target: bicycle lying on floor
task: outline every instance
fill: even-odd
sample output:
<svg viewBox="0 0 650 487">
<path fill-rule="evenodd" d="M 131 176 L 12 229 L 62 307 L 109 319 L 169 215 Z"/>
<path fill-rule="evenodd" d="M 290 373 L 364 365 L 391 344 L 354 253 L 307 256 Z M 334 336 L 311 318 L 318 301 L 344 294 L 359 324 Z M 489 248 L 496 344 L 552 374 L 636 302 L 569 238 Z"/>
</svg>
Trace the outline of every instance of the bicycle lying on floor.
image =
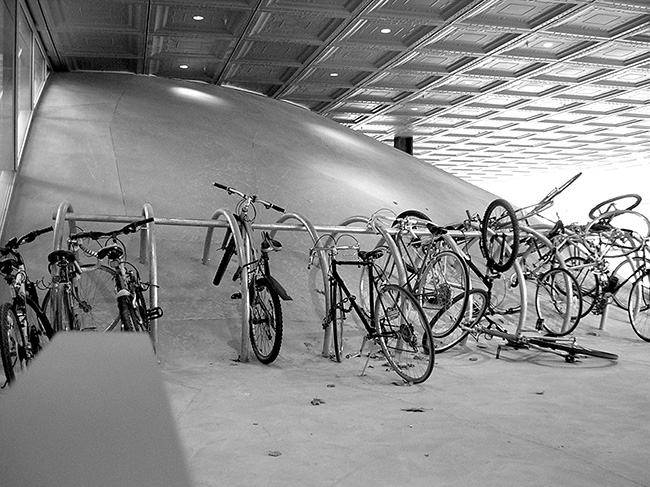
<svg viewBox="0 0 650 487">
<path fill-rule="evenodd" d="M 407 383 L 421 383 L 427 380 L 431 373 L 434 365 L 434 348 L 428 321 L 418 301 L 408 289 L 395 284 L 387 284 L 375 262 L 384 256 L 385 249 L 381 247 L 366 252 L 359 249 L 358 243 L 354 237 L 343 234 L 335 240 L 330 236 L 321 236 L 331 244 L 314 246 L 310 251 L 310 267 L 319 251 L 326 251 L 329 257 L 328 267 L 330 304 L 323 322 L 323 327 L 332 326 L 335 360 L 341 362 L 343 355 L 343 325 L 347 313 L 353 311 L 360 320 L 364 336 L 361 351 L 367 341 L 379 344 L 386 359 L 393 370 Z M 368 280 L 367 311 L 357 297 L 353 295 L 339 271 L 339 266 L 349 266 L 363 268 Z M 350 260 L 342 260 L 337 256 L 342 252 L 352 252 L 357 258 Z M 339 242 L 346 237 L 354 242 L 350 245 L 344 245 Z"/>
<path fill-rule="evenodd" d="M 283 319 L 280 299 L 285 300 L 292 299 L 283 287 L 271 274 L 269 260 L 269 253 L 281 250 L 282 244 L 267 232 L 262 232 L 262 240 L 259 253 L 254 247 L 252 224 L 256 217 L 255 203 L 261 204 L 268 209 L 272 209 L 285 214 L 285 209 L 259 198 L 255 195 L 247 195 L 233 188 L 214 182 L 213 185 L 241 198 L 236 207 L 235 218 L 244 241 L 246 255 L 243 265 L 247 267 L 248 306 L 250 310 L 249 327 L 249 336 L 254 353 L 261 363 L 270 364 L 278 357 L 281 348 L 283 331 Z M 224 253 L 213 280 L 215 286 L 219 285 L 230 261 L 237 251 L 235 239 L 230 228 L 227 228 L 222 245 Z M 244 270 L 239 266 L 233 277 L 233 281 L 241 279 Z M 232 294 L 231 299 L 242 299 L 241 292 Z"/>
</svg>

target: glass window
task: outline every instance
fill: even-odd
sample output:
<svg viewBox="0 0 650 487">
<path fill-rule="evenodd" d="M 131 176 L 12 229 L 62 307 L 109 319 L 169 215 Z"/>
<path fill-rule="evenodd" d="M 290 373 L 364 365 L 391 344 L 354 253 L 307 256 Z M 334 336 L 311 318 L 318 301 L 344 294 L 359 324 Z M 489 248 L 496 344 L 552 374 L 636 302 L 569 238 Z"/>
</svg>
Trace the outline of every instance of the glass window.
<svg viewBox="0 0 650 487">
<path fill-rule="evenodd" d="M 13 9 L 8 6 L 16 3 L 12 0 L 0 0 L 0 171 L 13 170 L 15 161 L 14 144 L 14 76 L 13 66 L 14 54 L 14 37 L 15 31 Z"/>
<path fill-rule="evenodd" d="M 16 100 L 17 104 L 16 111 L 16 129 L 18 154 L 20 155 L 23 143 L 25 139 L 31 115 L 32 105 L 32 78 L 31 74 L 32 70 L 32 35 L 31 28 L 23 11 L 20 7 L 17 14 L 18 16 L 16 42 L 17 53 L 16 64 L 16 83 L 17 95 Z"/>
<path fill-rule="evenodd" d="M 45 83 L 47 72 L 47 66 L 45 57 L 36 40 L 33 41 L 34 48 L 34 61 L 33 84 L 33 93 L 32 108 L 35 108 Z"/>
</svg>

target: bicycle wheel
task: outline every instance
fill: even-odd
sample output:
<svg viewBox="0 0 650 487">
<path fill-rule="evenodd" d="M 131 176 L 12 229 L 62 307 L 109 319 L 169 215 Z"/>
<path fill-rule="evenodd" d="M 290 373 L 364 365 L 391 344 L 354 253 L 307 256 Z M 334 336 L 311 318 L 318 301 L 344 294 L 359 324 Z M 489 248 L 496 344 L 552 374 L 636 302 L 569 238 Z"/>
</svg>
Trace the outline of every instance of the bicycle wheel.
<svg viewBox="0 0 650 487">
<path fill-rule="evenodd" d="M 579 256 L 573 256 L 565 259 L 565 264 L 567 269 L 575 278 L 580 288 L 582 303 L 581 318 L 585 316 L 591 312 L 599 298 L 600 290 L 600 278 L 592 270 L 594 267 L 588 263 L 586 258 Z"/>
<path fill-rule="evenodd" d="M 111 268 L 104 266 L 96 267 L 92 266 L 82 266 L 82 272 L 73 282 L 73 311 L 79 330 L 105 332 L 115 329 L 120 319 L 116 307 L 116 296 L 115 292 L 116 272 Z"/>
<path fill-rule="evenodd" d="M 23 339 L 18 320 L 10 303 L 4 303 L 0 308 L 0 353 L 5 375 L 6 381 L 10 384 L 14 382 L 17 375 L 23 371 L 27 363 L 27 350 Z"/>
<path fill-rule="evenodd" d="M 518 255 L 519 243 L 519 224 L 514 210 L 510 203 L 503 199 L 496 199 L 489 204 L 482 219 L 480 247 L 489 268 L 499 272 L 504 272 L 512 266 Z"/>
<path fill-rule="evenodd" d="M 223 241 L 227 242 L 224 247 L 224 253 L 221 260 L 219 265 L 215 273 L 213 280 L 213 285 L 218 286 L 221 281 L 231 259 L 236 251 L 236 246 L 234 237 L 232 235 L 232 230 L 228 227 Z"/>
<path fill-rule="evenodd" d="M 70 301 L 67 289 L 64 284 L 58 284 L 57 286 L 48 290 L 44 297 L 42 305 L 42 309 L 54 332 L 75 330 L 75 322 L 73 319 L 72 309 L 69 303 Z"/>
<path fill-rule="evenodd" d="M 459 254 L 450 250 L 443 250 L 434 255 L 425 266 L 418 284 L 416 295 L 429 322 L 433 338 L 445 336 L 460 323 L 467 306 L 467 298 L 469 290 L 469 274 L 466 262 Z M 435 324 L 432 317 L 436 317 Z"/>
<path fill-rule="evenodd" d="M 555 336 L 563 336 L 572 332 L 579 323 L 582 314 L 582 300 L 580 292 L 580 287 L 574 276 L 567 270 L 560 268 L 553 268 L 542 275 L 537 281 L 535 300 L 535 306 L 537 314 L 537 326 L 541 325 L 546 332 Z"/>
<path fill-rule="evenodd" d="M 279 296 L 268 284 L 265 279 L 255 279 L 251 293 L 249 332 L 251 344 L 255 355 L 261 363 L 270 364 L 278 357 L 282 342 L 283 326 L 281 305 Z"/>
<path fill-rule="evenodd" d="M 335 361 L 341 363 L 343 356 L 343 326 L 345 318 L 342 306 L 343 300 L 342 291 L 336 281 L 331 281 L 330 288 L 330 304 L 331 308 L 330 312 L 332 331 L 331 338 Z M 364 270 L 368 268 L 365 266 Z"/>
<path fill-rule="evenodd" d="M 645 273 L 635 281 L 629 296 L 628 305 L 628 317 L 631 325 L 634 331 L 639 337 L 645 341 L 650 341 L 650 274 Z"/>
<path fill-rule="evenodd" d="M 459 324 L 446 335 L 439 337 L 433 337 L 434 346 L 436 352 L 443 352 L 452 348 L 465 340 L 473 328 L 480 320 L 483 316 L 486 310 L 489 301 L 487 292 L 481 289 L 471 289 L 467 296 L 467 306 L 465 311 Z M 459 294 L 455 299 L 464 299 Z M 436 317 L 434 317 L 432 326 L 435 326 Z"/>
<path fill-rule="evenodd" d="M 563 343 L 551 339 L 540 337 L 530 337 L 527 342 L 534 347 L 545 348 L 566 352 L 565 359 L 568 362 L 574 362 L 577 355 L 591 356 L 611 360 L 618 360 L 618 354 L 591 348 L 575 344 L 576 343 Z"/>
<path fill-rule="evenodd" d="M 143 290 L 139 283 L 135 282 L 129 286 L 132 294 L 133 305 L 131 308 L 132 320 L 135 332 L 141 332 L 148 333 L 150 329 L 150 322 L 147 310 L 148 310 Z"/>
<path fill-rule="evenodd" d="M 425 315 L 415 297 L 408 291 L 400 286 L 388 284 L 379 291 L 375 305 L 375 324 L 376 336 L 388 362 L 396 373 L 409 383 L 423 383 L 430 375 L 434 365 L 434 348 L 429 326 Z"/>
<path fill-rule="evenodd" d="M 423 250 L 420 238 L 415 238 L 409 234 L 399 236 L 402 240 L 401 245 L 397 245 L 404 253 L 402 258 L 407 274 L 414 274 L 421 268 L 427 253 Z M 425 221 L 431 221 L 428 215 L 418 210 L 406 210 L 398 215 L 392 225 L 392 227 L 397 226 L 400 219 L 410 218 L 414 218 Z"/>
<path fill-rule="evenodd" d="M 616 283 L 616 291 L 613 296 L 613 300 L 618 307 L 627 311 L 627 307 L 632 287 L 636 278 L 635 273 L 639 268 L 650 269 L 650 263 L 642 256 L 628 257 L 625 258 L 612 270 L 610 279 L 615 279 Z"/>
<path fill-rule="evenodd" d="M 119 314 L 121 325 L 121 331 L 128 332 L 136 331 L 132 319 L 133 308 L 132 304 L 130 300 L 129 296 L 121 296 L 117 298 Z"/>
</svg>

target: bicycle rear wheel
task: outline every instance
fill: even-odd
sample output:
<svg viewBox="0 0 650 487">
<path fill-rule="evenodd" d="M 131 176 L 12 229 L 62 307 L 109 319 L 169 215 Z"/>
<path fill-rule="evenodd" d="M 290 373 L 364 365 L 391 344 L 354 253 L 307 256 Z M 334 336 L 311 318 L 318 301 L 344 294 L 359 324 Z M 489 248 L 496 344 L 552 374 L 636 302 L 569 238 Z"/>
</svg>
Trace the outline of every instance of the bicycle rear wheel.
<svg viewBox="0 0 650 487">
<path fill-rule="evenodd" d="M 379 291 L 375 305 L 375 324 L 376 336 L 388 362 L 396 373 L 409 383 L 421 383 L 427 380 L 431 373 L 434 365 L 434 347 L 428 322 L 424 313 L 415 297 L 408 291 L 400 286 L 388 284 Z"/>
<path fill-rule="evenodd" d="M 67 331 L 75 330 L 75 322 L 73 318 L 72 309 L 69 303 L 70 299 L 64 284 L 60 284 L 48 290 L 43 299 L 42 308 L 54 332 Z"/>
<path fill-rule="evenodd" d="M 628 317 L 631 325 L 634 331 L 639 337 L 645 341 L 650 341 L 650 275 L 646 273 L 634 281 L 628 300 Z"/>
<path fill-rule="evenodd" d="M 552 268 L 537 279 L 537 287 L 535 297 L 535 306 L 537 314 L 537 324 L 542 326 L 549 334 L 556 336 L 563 336 L 571 333 L 577 326 L 582 315 L 582 299 L 580 291 L 580 287 L 575 278 L 569 271 L 561 268 Z"/>
<path fill-rule="evenodd" d="M 591 356 L 611 360 L 618 360 L 618 355 L 617 354 L 601 350 L 595 349 L 575 344 L 576 343 L 563 343 L 551 339 L 539 337 L 531 337 L 528 341 L 530 345 L 542 348 L 565 352 L 565 360 L 568 362 L 573 362 L 580 355 Z"/>
<path fill-rule="evenodd" d="M 6 303 L 0 306 L 0 353 L 6 380 L 9 384 L 13 383 L 18 375 L 24 370 L 27 364 L 27 349 L 20 330 L 18 319 L 10 303 Z"/>
<path fill-rule="evenodd" d="M 279 296 L 268 284 L 264 279 L 258 279 L 253 284 L 254 288 L 251 293 L 249 332 L 252 347 L 256 356 L 261 363 L 270 364 L 278 357 L 282 342 L 283 326 L 281 305 Z"/>
<path fill-rule="evenodd" d="M 41 351 L 47 345 L 54 335 L 54 332 L 46 315 L 40 308 L 31 298 L 27 297 L 25 303 L 25 318 L 27 322 L 28 336 L 32 351 L 34 355 Z"/>
<path fill-rule="evenodd" d="M 450 250 L 443 250 L 431 257 L 423 271 L 419 281 L 416 296 L 419 300 L 423 310 L 430 321 L 430 325 L 433 338 L 445 336 L 451 332 L 460 322 L 466 309 L 469 289 L 469 274 L 467 264 L 459 254 Z"/>
<path fill-rule="evenodd" d="M 504 272 L 512 266 L 518 255 L 519 243 L 519 224 L 514 210 L 510 203 L 503 199 L 496 199 L 489 204 L 482 219 L 480 247 L 489 268 L 499 272 Z"/>
</svg>

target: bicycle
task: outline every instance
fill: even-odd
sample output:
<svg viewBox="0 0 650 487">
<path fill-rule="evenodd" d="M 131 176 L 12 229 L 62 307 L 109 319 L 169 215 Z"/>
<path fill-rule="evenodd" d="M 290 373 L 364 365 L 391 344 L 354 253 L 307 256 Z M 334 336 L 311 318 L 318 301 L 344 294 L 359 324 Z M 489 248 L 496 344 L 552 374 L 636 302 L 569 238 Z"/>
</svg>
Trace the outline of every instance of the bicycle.
<svg viewBox="0 0 650 487">
<path fill-rule="evenodd" d="M 280 213 L 286 213 L 285 209 L 267 201 L 261 199 L 255 195 L 247 195 L 233 188 L 214 181 L 213 186 L 226 191 L 230 195 L 234 194 L 240 197 L 235 209 L 235 218 L 244 241 L 244 267 L 239 267 L 233 276 L 233 281 L 240 280 L 245 277 L 248 294 L 246 303 L 250 311 L 249 322 L 249 337 L 255 355 L 261 363 L 270 364 L 278 357 L 282 345 L 283 329 L 283 314 L 280 300 L 287 301 L 292 299 L 283 287 L 271 274 L 268 253 L 280 251 L 283 245 L 267 232 L 262 232 L 262 239 L 259 253 L 253 246 L 253 224 L 256 217 L 255 203 L 259 203 L 268 209 L 272 209 Z M 235 239 L 232 233 L 232 229 L 228 226 L 221 248 L 225 250 L 212 282 L 215 286 L 219 285 L 230 261 L 237 251 Z M 242 299 L 242 292 L 232 294 L 230 299 Z"/>
<path fill-rule="evenodd" d="M 388 363 L 395 372 L 407 383 L 421 383 L 427 380 L 431 373 L 434 365 L 434 348 L 428 321 L 418 301 L 408 289 L 396 284 L 386 283 L 381 276 L 381 271 L 375 263 L 384 256 L 385 249 L 380 247 L 369 251 L 360 250 L 358 242 L 351 236 L 344 234 L 335 239 L 331 236 L 325 236 L 333 245 L 319 245 L 318 241 L 310 250 L 309 268 L 313 264 L 314 258 L 319 251 L 326 251 L 329 259 L 328 266 L 328 288 L 330 304 L 323 322 L 323 327 L 333 326 L 332 335 L 335 361 L 341 362 L 343 357 L 343 325 L 347 314 L 353 311 L 360 321 L 364 339 L 359 354 L 361 354 L 367 341 L 379 344 Z M 353 295 L 339 271 L 340 266 L 348 266 L 367 269 L 368 283 L 368 311 L 359 303 L 357 297 Z M 357 256 L 352 260 L 342 260 L 337 257 L 340 252 L 351 252 Z M 351 238 L 353 243 L 349 245 L 339 244 L 343 238 Z"/>
<path fill-rule="evenodd" d="M 142 281 L 137 267 L 127 260 L 126 244 L 118 237 L 128 235 L 153 222 L 155 218 L 147 218 L 130 223 L 119 229 L 110 231 L 95 231 L 79 232 L 69 236 L 69 241 L 76 242 L 79 248 L 88 256 L 96 259 L 95 269 L 90 272 L 95 272 L 99 269 L 112 276 L 115 300 L 117 301 L 118 316 L 111 320 L 105 319 L 100 322 L 108 325 L 95 331 L 107 332 L 115 330 L 120 323 L 120 331 L 149 333 L 151 321 L 163 317 L 163 310 L 159 307 L 149 307 L 144 293 L 150 288 L 151 283 Z M 99 250 L 94 250 L 86 247 L 82 244 L 83 240 L 91 240 L 100 245 Z M 107 261 L 108 267 L 101 264 L 103 260 Z"/>
<path fill-rule="evenodd" d="M 47 344 L 52 338 L 54 333 L 49 321 L 39 305 L 36 284 L 28 278 L 25 262 L 19 250 L 21 245 L 32 242 L 39 236 L 53 230 L 52 226 L 38 230 L 34 230 L 21 237 L 8 240 L 0 250 L 0 273 L 9 286 L 11 301 L 0 305 L 0 354 L 7 384 L 14 383 L 17 374 L 21 372 Z"/>
</svg>

